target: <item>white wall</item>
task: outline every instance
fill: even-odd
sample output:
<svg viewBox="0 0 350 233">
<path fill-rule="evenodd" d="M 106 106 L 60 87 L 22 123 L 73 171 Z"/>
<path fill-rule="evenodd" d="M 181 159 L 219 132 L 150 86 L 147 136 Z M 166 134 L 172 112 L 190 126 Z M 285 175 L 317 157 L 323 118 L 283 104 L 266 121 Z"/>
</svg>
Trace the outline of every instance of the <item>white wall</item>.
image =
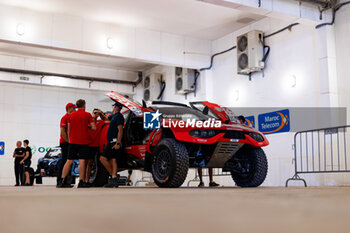
<svg viewBox="0 0 350 233">
<path fill-rule="evenodd" d="M 339 106 L 350 106 L 350 84 L 349 80 L 350 48 L 349 42 L 350 30 L 350 5 L 346 5 L 337 12 L 335 26 L 334 25 L 335 37 L 336 50 L 337 64 L 338 86 L 338 91 L 340 96 L 339 99 Z M 348 110 L 348 117 L 350 114 Z"/>
<path fill-rule="evenodd" d="M 190 93 L 186 96 L 182 94 L 176 94 L 175 87 L 175 66 L 162 66 L 160 65 L 153 68 L 144 71 L 144 76 L 154 73 L 159 73 L 163 75 L 163 78 L 166 83 L 166 88 L 163 95 L 163 100 L 183 103 L 187 103 L 194 100 L 206 100 L 206 75 L 204 71 L 197 81 L 197 90 L 195 96 L 194 93 Z M 141 103 L 143 96 L 143 88 L 141 82 L 135 90 L 135 99 Z"/>
<path fill-rule="evenodd" d="M 337 19 L 337 24 L 343 25 L 337 28 L 337 39 L 342 41 L 341 47 L 337 43 L 337 59 L 331 55 L 332 41 L 328 38 L 323 38 L 323 34 L 316 30 L 313 25 L 300 25 L 293 28 L 291 32 L 286 31 L 266 40 L 267 45 L 271 46 L 271 51 L 264 73 L 253 74 L 251 82 L 246 76 L 237 75 L 236 62 L 236 50 L 226 53 L 215 58 L 213 68 L 207 78 L 207 99 L 225 106 L 234 107 L 279 107 L 283 108 L 298 107 L 338 107 L 331 100 L 333 96 L 330 92 L 332 83 L 336 83 L 336 75 L 332 77 L 332 72 L 328 72 L 335 64 L 335 59 L 338 63 L 336 72 L 341 72 L 339 89 L 347 93 L 340 97 L 342 106 L 349 106 L 347 85 L 348 81 L 344 81 L 347 77 L 347 65 L 349 50 L 346 39 L 349 35 L 349 10 Z M 269 162 L 269 172 L 264 185 L 269 186 L 284 186 L 286 179 L 293 175 L 294 167 L 292 163 L 294 152 L 292 148 L 294 133 L 281 133 L 267 136 L 271 144 L 264 148 Z M 290 24 L 290 22 L 267 18 L 217 40 L 213 42 L 213 53 L 222 51 L 233 46 L 237 36 L 253 29 L 259 29 L 268 34 Z M 303 175 L 309 185 L 336 185 L 349 184 L 349 175 L 345 174 L 337 175 L 329 174 L 325 175 Z M 289 83 L 293 75 L 297 78 L 296 87 L 292 88 Z M 222 178 L 220 182 L 229 184 L 231 180 Z M 235 98 L 239 90 L 239 100 Z M 340 93 L 334 93 L 336 97 Z"/>
<path fill-rule="evenodd" d="M 0 81 L 0 141 L 5 141 L 6 145 L 5 155 L 0 157 L 0 185 L 10 185 L 14 184 L 13 160 L 12 155 L 15 148 L 16 141 L 20 140 L 29 139 L 31 146 L 35 146 L 37 150 L 40 147 L 51 147 L 59 145 L 59 125 L 60 119 L 65 113 L 65 105 L 69 102 L 74 102 L 80 98 L 85 99 L 87 103 L 87 111 L 91 112 L 93 108 L 97 107 L 105 111 L 111 110 L 112 101 L 104 96 L 105 91 L 90 90 L 56 87 L 11 83 Z M 32 159 L 32 167 L 36 169 L 37 160 L 45 154 L 36 151 Z"/>
<path fill-rule="evenodd" d="M 145 72 L 147 74 L 154 72 L 163 73 L 167 82 L 167 87 L 164 94 L 164 100 L 174 101 L 186 103 L 193 100 L 209 100 L 228 107 L 279 107 L 283 108 L 300 107 L 337 107 L 331 100 L 332 96 L 327 90 L 333 90 L 330 86 L 334 81 L 334 75 L 329 71 L 333 64 L 331 36 L 325 40 L 322 32 L 315 30 L 314 25 L 300 25 L 295 27 L 290 31 L 285 31 L 273 37 L 268 38 L 266 42 L 271 48 L 271 52 L 266 64 L 266 69 L 262 72 L 254 74 L 251 81 L 245 76 L 237 75 L 236 60 L 236 50 L 217 56 L 214 60 L 213 68 L 209 71 L 203 72 L 199 81 L 197 97 L 192 94 L 188 95 L 187 99 L 182 95 L 175 95 L 173 67 L 158 66 Z M 269 146 L 264 148 L 269 161 L 269 173 L 264 185 L 269 186 L 284 186 L 286 179 L 293 176 L 294 166 L 293 162 L 294 152 L 292 148 L 294 132 L 266 136 L 270 142 Z M 212 45 L 213 54 L 227 49 L 235 45 L 237 36 L 253 29 L 263 30 L 266 35 L 276 31 L 288 25 L 293 22 L 267 18 L 262 20 L 214 41 Z M 324 185 L 347 184 L 346 178 L 349 175 L 305 175 L 309 185 Z M 226 185 L 232 185 L 232 179 L 228 178 L 216 178 L 219 183 Z M 142 85 L 137 88 L 135 97 L 140 101 L 142 97 Z M 290 82 L 294 75 L 296 79 L 296 87 L 291 87 Z M 191 172 L 188 178 L 194 177 L 195 173 Z M 236 99 L 237 91 L 239 92 L 239 100 Z"/>
<path fill-rule="evenodd" d="M 84 52 L 131 58 L 136 60 L 152 62 L 197 68 L 203 66 L 208 63 L 210 55 L 211 41 L 188 37 L 156 31 L 126 27 L 114 24 L 110 24 L 87 20 L 80 17 L 60 14 L 52 14 L 15 7 L 0 5 L 0 40 L 5 40 L 44 46 L 51 48 L 58 48 Z M 17 35 L 16 28 L 19 23 L 25 25 L 25 34 L 21 36 Z M 113 38 L 115 46 L 109 50 L 106 45 L 107 38 Z"/>
</svg>

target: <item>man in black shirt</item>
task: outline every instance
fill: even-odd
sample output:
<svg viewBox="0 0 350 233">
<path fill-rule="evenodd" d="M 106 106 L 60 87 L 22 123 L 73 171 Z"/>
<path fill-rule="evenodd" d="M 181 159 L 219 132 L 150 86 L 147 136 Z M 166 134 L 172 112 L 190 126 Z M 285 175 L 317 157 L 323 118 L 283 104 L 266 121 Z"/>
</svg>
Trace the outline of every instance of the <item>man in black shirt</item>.
<svg viewBox="0 0 350 233">
<path fill-rule="evenodd" d="M 23 158 L 25 153 L 25 149 L 22 146 L 22 145 L 21 141 L 17 141 L 16 146 L 17 147 L 14 152 L 13 155 L 14 159 L 15 157 L 14 164 L 14 168 L 15 172 L 16 182 L 15 186 L 23 185 L 23 167 L 20 163 L 20 162 Z"/>
<path fill-rule="evenodd" d="M 100 159 L 101 162 L 112 177 L 109 183 L 103 186 L 109 188 L 118 187 L 117 176 L 117 157 L 121 154 L 122 150 L 122 143 L 121 145 L 123 135 L 124 117 L 120 112 L 123 106 L 117 102 L 113 106 L 113 113 L 107 134 L 107 145 Z"/>
<path fill-rule="evenodd" d="M 24 165 L 24 170 L 26 178 L 24 186 L 30 186 L 30 180 L 29 171 L 31 163 L 32 154 L 31 149 L 29 146 L 29 141 L 27 140 L 25 140 L 23 141 L 25 149 L 25 154 L 24 158 L 19 163 Z"/>
</svg>

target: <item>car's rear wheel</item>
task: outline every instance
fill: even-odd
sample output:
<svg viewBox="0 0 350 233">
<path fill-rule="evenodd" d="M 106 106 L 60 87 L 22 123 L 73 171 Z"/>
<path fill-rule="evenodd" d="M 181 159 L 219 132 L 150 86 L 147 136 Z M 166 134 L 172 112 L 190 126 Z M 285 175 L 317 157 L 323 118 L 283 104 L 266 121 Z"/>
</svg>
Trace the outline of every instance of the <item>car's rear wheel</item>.
<svg viewBox="0 0 350 233">
<path fill-rule="evenodd" d="M 173 139 L 162 139 L 155 148 L 153 153 L 152 166 L 152 172 L 153 178 L 156 184 L 160 187 L 169 188 L 173 188 L 180 187 L 186 179 L 189 167 L 189 159 L 186 147 L 182 144 L 178 142 Z"/>
<path fill-rule="evenodd" d="M 240 171 L 234 170 L 236 171 L 231 171 L 231 175 L 233 179 L 237 186 L 244 187 L 256 187 L 261 185 L 264 181 L 267 175 L 268 168 L 268 164 L 266 156 L 264 152 L 261 148 L 249 148 L 241 151 L 234 157 L 235 161 L 239 163 Z"/>
</svg>

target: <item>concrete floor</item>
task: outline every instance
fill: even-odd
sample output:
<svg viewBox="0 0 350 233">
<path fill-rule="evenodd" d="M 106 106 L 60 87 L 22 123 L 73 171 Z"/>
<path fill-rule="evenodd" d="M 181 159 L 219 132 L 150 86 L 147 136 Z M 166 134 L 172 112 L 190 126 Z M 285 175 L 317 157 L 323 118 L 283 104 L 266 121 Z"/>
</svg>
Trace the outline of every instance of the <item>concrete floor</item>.
<svg viewBox="0 0 350 233">
<path fill-rule="evenodd" d="M 0 187 L 0 233 L 32 233 L 79 232 L 88 233 L 93 232 L 112 233 L 132 232 L 173 233 L 236 232 L 240 233 L 249 232 L 287 233 L 324 232 L 335 233 L 350 232 L 350 187 L 276 188 L 263 187 L 250 189 L 234 188 L 187 188 L 171 189 L 145 188 L 93 189 L 57 189 L 53 186 L 38 186 L 31 187 Z"/>
</svg>

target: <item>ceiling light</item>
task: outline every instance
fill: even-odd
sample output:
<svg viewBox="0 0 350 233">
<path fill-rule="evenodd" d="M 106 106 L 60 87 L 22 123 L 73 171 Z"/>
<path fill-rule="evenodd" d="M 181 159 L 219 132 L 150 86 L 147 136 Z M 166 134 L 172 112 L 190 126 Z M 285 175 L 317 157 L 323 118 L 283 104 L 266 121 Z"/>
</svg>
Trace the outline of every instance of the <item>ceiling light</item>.
<svg viewBox="0 0 350 233">
<path fill-rule="evenodd" d="M 24 35 L 25 31 L 25 26 L 21 23 L 17 25 L 16 30 L 17 34 L 20 36 Z"/>
<path fill-rule="evenodd" d="M 292 88 L 296 87 L 297 83 L 297 79 L 295 75 L 293 75 L 289 78 L 288 85 L 288 86 Z"/>
<path fill-rule="evenodd" d="M 239 100 L 240 96 L 239 90 L 238 89 L 234 91 L 233 95 L 233 99 L 237 102 Z"/>
<path fill-rule="evenodd" d="M 108 49 L 112 49 L 114 46 L 114 40 L 111 38 L 107 38 L 107 42 L 106 45 Z"/>
</svg>

